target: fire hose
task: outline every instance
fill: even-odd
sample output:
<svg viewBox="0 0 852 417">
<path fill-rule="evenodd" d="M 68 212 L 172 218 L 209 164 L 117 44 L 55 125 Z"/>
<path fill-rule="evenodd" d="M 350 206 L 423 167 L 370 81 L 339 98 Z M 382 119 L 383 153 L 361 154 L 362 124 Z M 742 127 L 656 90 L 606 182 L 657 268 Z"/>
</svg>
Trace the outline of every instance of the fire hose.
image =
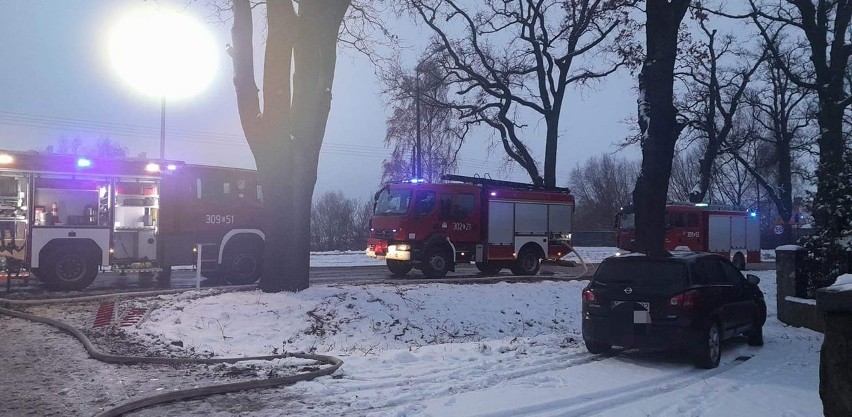
<svg viewBox="0 0 852 417">
<path fill-rule="evenodd" d="M 180 364 L 210 364 L 233 363 L 248 361 L 268 361 L 289 358 L 306 359 L 331 366 L 312 371 L 285 376 L 258 380 L 212 385 L 163 393 L 129 401 L 96 414 L 95 417 L 110 417 L 119 416 L 125 413 L 154 405 L 197 397 L 261 388 L 293 384 L 300 381 L 306 381 L 333 374 L 344 362 L 340 359 L 332 356 L 300 353 L 288 353 L 273 355 L 233 358 L 188 358 L 142 357 L 115 355 L 100 352 L 82 331 L 59 320 L 23 313 L 18 311 L 0 307 L 0 314 L 50 325 L 70 334 L 80 341 L 91 358 L 103 362 L 113 364 L 136 364 L 140 363 L 173 365 Z"/>
</svg>

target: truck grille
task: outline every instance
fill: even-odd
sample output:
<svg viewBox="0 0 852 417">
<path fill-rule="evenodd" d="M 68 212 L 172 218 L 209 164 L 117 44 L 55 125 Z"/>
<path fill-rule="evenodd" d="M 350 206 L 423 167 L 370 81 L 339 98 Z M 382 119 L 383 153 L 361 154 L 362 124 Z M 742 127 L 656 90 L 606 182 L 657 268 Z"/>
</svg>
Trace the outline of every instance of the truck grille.
<svg viewBox="0 0 852 417">
<path fill-rule="evenodd" d="M 385 229 L 383 230 L 375 230 L 373 231 L 374 235 L 375 238 L 384 239 L 389 239 L 393 238 L 394 233 L 393 230 L 389 229 Z"/>
</svg>

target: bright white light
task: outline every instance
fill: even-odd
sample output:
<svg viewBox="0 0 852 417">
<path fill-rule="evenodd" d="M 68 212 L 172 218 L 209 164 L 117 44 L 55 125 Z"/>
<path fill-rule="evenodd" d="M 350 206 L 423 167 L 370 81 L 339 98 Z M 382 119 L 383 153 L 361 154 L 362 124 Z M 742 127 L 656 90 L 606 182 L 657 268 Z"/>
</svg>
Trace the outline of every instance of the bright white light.
<svg viewBox="0 0 852 417">
<path fill-rule="evenodd" d="M 136 12 L 121 19 L 112 27 L 109 37 L 109 53 L 111 62 L 118 73 L 124 80 L 142 92 L 158 98 L 184 98 L 199 93 L 209 85 L 217 71 L 217 48 L 212 36 L 204 25 L 183 14 L 166 10 L 149 10 Z"/>
<path fill-rule="evenodd" d="M 14 163 L 14 159 L 11 155 L 7 154 L 0 154 L 0 164 L 11 164 L 13 161 Z"/>
<path fill-rule="evenodd" d="M 173 171 L 177 169 L 177 166 L 174 164 L 169 164 L 167 167 L 167 168 L 169 171 Z"/>
<path fill-rule="evenodd" d="M 77 167 L 84 168 L 91 167 L 92 163 L 91 160 L 84 158 L 79 158 L 77 161 Z"/>
<path fill-rule="evenodd" d="M 708 207 L 708 204 L 706 203 L 696 203 L 695 206 L 698 207 Z"/>
<path fill-rule="evenodd" d="M 148 163 L 145 168 L 146 171 L 149 172 L 159 172 L 160 170 L 160 165 L 156 163 Z"/>
</svg>

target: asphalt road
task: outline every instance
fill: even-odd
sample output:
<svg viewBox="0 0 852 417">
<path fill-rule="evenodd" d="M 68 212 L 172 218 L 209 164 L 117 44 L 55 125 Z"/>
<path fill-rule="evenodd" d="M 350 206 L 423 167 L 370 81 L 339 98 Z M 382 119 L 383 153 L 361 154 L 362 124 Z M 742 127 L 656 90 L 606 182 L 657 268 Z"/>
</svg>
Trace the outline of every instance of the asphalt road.
<svg viewBox="0 0 852 417">
<path fill-rule="evenodd" d="M 478 271 L 473 264 L 461 264 L 456 266 L 456 271 L 440 279 L 428 279 L 419 271 L 413 270 L 403 278 L 394 277 L 384 265 L 369 266 L 313 267 L 310 271 L 310 283 L 315 284 L 341 284 L 374 283 L 400 284 L 409 283 L 488 283 L 509 279 L 526 281 L 556 279 L 564 280 L 588 277 L 594 274 L 598 264 L 588 264 L 588 272 L 580 266 L 566 267 L 551 265 L 543 265 L 538 275 L 534 277 L 515 277 L 506 268 L 495 276 L 485 276 Z M 72 297 L 158 289 L 155 282 L 142 280 L 135 274 L 122 275 L 108 272 L 100 274 L 92 285 L 82 291 L 64 293 L 47 291 L 36 279 L 31 279 L 26 286 L 23 280 L 13 280 L 10 291 L 6 293 L 6 280 L 0 277 L 0 298 L 20 298 L 27 299 Z M 176 289 L 192 288 L 196 286 L 196 271 L 189 269 L 177 269 L 172 272 L 171 288 Z M 773 262 L 747 265 L 749 270 L 765 270 L 776 268 Z M 201 277 L 201 287 L 208 288 L 217 285 Z"/>
</svg>

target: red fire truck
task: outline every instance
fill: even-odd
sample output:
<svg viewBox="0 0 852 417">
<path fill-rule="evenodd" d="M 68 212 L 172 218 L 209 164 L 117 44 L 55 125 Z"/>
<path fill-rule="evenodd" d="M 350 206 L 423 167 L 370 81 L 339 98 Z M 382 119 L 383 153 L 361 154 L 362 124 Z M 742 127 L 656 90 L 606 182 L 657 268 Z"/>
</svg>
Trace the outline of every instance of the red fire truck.
<svg viewBox="0 0 852 417">
<path fill-rule="evenodd" d="M 760 262 L 760 239 L 759 220 L 756 212 L 743 211 L 730 206 L 682 203 L 669 203 L 666 208 L 666 231 L 665 250 L 686 250 L 717 253 L 726 256 L 741 270 L 745 268 L 747 262 L 752 263 Z M 622 208 L 616 215 L 617 245 L 620 250 L 635 251 L 635 215 L 631 206 Z"/>
<path fill-rule="evenodd" d="M 474 261 L 478 269 L 487 274 L 495 274 L 507 266 L 515 275 L 536 275 L 542 259 L 558 260 L 572 251 L 570 244 L 574 199 L 567 188 L 547 189 L 525 184 L 474 177 L 448 175 L 443 178 L 454 183 L 426 183 L 416 180 L 410 182 L 389 184 L 376 193 L 366 255 L 375 258 L 384 258 L 390 271 L 397 276 L 405 275 L 413 268 L 420 269 L 427 277 L 442 277 L 449 271 L 454 271 L 457 263 Z"/>
<path fill-rule="evenodd" d="M 80 290 L 91 284 L 99 272 L 107 269 L 122 273 L 157 274 L 160 281 L 168 281 L 171 265 L 189 265 L 195 262 L 194 248 L 200 243 L 206 244 L 202 252 L 209 254 L 202 261 L 202 273 L 234 283 L 254 282 L 259 276 L 264 235 L 254 222 L 258 221 L 261 196 L 254 171 L 187 165 L 181 162 L 138 159 L 97 159 L 63 155 L 0 151 L 0 256 L 10 265 L 31 271 L 50 288 L 61 290 Z"/>
</svg>

